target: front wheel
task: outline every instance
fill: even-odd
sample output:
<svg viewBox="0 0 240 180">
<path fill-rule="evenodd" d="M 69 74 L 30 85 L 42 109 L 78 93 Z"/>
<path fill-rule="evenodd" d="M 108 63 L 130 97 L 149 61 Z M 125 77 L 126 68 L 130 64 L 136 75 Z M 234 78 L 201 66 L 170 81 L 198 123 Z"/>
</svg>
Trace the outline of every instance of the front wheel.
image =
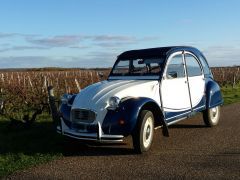
<svg viewBox="0 0 240 180">
<path fill-rule="evenodd" d="M 137 153 L 142 153 L 148 151 L 150 148 L 153 140 L 154 128 L 154 117 L 151 111 L 145 110 L 143 110 L 140 114 L 137 124 L 134 131 L 132 135 L 133 140 L 133 144 L 134 148 Z"/>
<path fill-rule="evenodd" d="M 220 117 L 220 106 L 218 106 L 211 108 L 207 109 L 204 111 L 203 112 L 203 119 L 205 124 L 210 127 L 217 125 L 219 121 Z"/>
</svg>

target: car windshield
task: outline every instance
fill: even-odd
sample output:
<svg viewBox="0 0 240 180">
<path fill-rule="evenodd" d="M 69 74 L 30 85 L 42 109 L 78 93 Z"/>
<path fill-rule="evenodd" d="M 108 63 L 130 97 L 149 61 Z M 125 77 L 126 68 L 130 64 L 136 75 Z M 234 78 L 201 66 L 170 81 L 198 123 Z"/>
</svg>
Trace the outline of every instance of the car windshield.
<svg viewBox="0 0 240 180">
<path fill-rule="evenodd" d="M 110 76 L 142 76 L 146 78 L 147 80 L 147 77 L 154 77 L 159 78 L 160 73 L 162 69 L 162 65 L 164 61 L 165 60 L 158 58 L 160 59 L 154 58 L 156 59 L 150 58 L 146 59 L 141 59 L 123 60 L 119 60 L 117 63 L 113 68 L 112 73 L 111 72 Z"/>
</svg>

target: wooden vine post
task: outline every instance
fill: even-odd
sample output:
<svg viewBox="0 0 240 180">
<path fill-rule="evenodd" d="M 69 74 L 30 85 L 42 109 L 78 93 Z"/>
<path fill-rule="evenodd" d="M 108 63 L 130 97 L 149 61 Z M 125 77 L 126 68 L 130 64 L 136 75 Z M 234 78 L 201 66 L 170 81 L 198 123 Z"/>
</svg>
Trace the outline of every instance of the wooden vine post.
<svg viewBox="0 0 240 180">
<path fill-rule="evenodd" d="M 56 127 L 59 122 L 60 122 L 60 118 L 58 110 L 56 105 L 55 102 L 54 90 L 53 86 L 48 86 L 48 96 L 50 108 L 53 121 L 54 126 Z"/>
</svg>

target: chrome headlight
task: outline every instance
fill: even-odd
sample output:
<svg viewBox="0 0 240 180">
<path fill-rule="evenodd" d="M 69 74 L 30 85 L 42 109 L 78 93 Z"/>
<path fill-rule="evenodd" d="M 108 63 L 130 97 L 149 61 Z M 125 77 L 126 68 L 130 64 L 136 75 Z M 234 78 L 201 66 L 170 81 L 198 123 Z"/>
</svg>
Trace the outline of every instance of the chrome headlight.
<svg viewBox="0 0 240 180">
<path fill-rule="evenodd" d="M 68 94 L 64 94 L 61 98 L 61 103 L 64 104 L 68 104 L 69 100 L 71 99 L 73 95 Z"/>
<path fill-rule="evenodd" d="M 108 108 L 106 109 L 114 110 L 118 107 L 120 102 L 120 98 L 113 96 L 115 97 L 110 97 L 108 101 Z"/>
</svg>

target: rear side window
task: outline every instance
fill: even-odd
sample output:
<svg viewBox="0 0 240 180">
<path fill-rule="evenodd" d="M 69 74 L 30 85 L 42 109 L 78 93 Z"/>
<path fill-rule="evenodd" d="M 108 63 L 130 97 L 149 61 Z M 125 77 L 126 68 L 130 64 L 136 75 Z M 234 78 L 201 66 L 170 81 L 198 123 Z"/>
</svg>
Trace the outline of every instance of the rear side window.
<svg viewBox="0 0 240 180">
<path fill-rule="evenodd" d="M 201 55 L 200 57 L 200 60 L 202 64 L 204 73 L 206 75 L 211 75 L 211 72 L 209 67 L 205 59 L 205 57 L 204 59 Z"/>
<path fill-rule="evenodd" d="M 202 75 L 202 73 L 200 65 L 198 61 L 193 56 L 189 54 L 185 54 L 186 65 L 187 67 L 187 72 L 189 77 L 198 76 Z"/>
</svg>

